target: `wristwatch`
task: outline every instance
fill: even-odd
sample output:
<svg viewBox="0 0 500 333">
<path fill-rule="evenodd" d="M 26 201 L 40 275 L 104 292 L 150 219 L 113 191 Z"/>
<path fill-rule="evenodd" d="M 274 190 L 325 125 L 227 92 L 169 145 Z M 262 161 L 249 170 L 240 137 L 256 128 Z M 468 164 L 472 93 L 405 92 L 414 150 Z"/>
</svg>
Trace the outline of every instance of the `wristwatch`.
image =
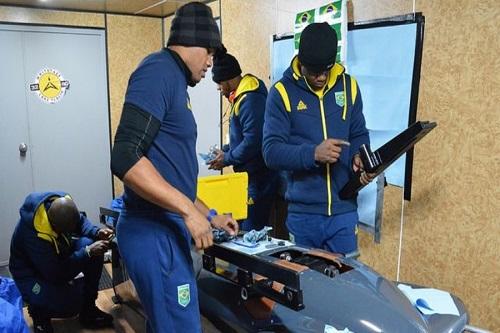
<svg viewBox="0 0 500 333">
<path fill-rule="evenodd" d="M 210 209 L 208 214 L 207 216 L 207 220 L 210 222 L 212 222 L 212 219 L 219 214 L 217 212 L 215 209 Z"/>
</svg>

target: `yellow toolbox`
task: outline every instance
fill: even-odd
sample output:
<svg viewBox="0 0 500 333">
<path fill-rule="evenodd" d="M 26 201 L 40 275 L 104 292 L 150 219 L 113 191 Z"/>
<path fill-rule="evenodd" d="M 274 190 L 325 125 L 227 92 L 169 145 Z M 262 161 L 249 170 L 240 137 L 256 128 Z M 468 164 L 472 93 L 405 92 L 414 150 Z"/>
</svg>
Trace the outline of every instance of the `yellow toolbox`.
<svg viewBox="0 0 500 333">
<path fill-rule="evenodd" d="M 238 220 L 247 218 L 248 177 L 246 172 L 234 173 L 222 175 L 200 177 L 198 178 L 197 197 L 203 201 L 209 208 L 214 209 L 220 214 L 226 214 L 231 213 L 234 219 Z"/>
</svg>

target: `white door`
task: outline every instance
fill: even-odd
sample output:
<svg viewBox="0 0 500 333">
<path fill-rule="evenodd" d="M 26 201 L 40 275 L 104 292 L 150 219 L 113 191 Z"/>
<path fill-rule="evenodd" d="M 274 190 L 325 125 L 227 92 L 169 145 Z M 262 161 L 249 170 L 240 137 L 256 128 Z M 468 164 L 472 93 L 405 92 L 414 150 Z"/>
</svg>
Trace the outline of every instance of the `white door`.
<svg viewBox="0 0 500 333">
<path fill-rule="evenodd" d="M 10 124 L 19 122 L 23 128 L 16 131 L 16 135 L 2 133 L 2 149 L 0 153 L 5 156 L 4 151 L 17 149 L 17 161 L 8 161 L 15 171 L 2 167 L 3 180 L 1 191 L 2 198 L 14 192 L 12 202 L 2 203 L 0 217 L 3 222 L 0 233 L 9 239 L 18 217 L 18 209 L 26 195 L 32 191 L 64 190 L 72 195 L 80 210 L 86 211 L 91 220 L 98 223 L 98 206 L 107 206 L 112 198 L 112 184 L 109 166 L 110 146 L 108 101 L 107 90 L 105 36 L 103 29 L 79 29 L 67 28 L 0 25 L 0 34 L 8 36 L 17 35 L 20 42 L 13 37 L 9 44 L 2 44 L 2 56 L 12 53 L 11 45 L 22 45 L 15 62 L 9 63 L 2 60 L 2 65 L 10 69 L 14 64 L 21 68 L 12 73 L 16 82 L 9 96 L 4 95 L 4 86 L 12 86 L 12 80 L 0 82 L 0 111 L 3 122 Z M 18 173 L 22 167 L 29 169 L 30 186 L 19 187 Z M 8 259 L 8 246 L 4 246 L 3 238 L 0 250 L 0 264 Z M 19 142 L 27 142 L 26 157 L 19 157 Z M 16 108 L 8 107 L 4 100 L 12 100 Z M 7 60 L 14 57 L 6 55 Z M 26 116 L 20 119 L 22 113 Z"/>
<path fill-rule="evenodd" d="M 25 92 L 23 88 L 25 84 L 24 80 L 23 47 L 22 35 L 20 32 L 0 30 L 0 265 L 5 265 L 8 261 L 10 241 L 12 232 L 19 215 L 18 210 L 27 193 L 31 192 L 33 188 L 33 182 L 31 164 L 31 145 L 28 133 L 28 123 Z M 28 150 L 21 153 L 19 149 L 22 144 Z"/>
</svg>

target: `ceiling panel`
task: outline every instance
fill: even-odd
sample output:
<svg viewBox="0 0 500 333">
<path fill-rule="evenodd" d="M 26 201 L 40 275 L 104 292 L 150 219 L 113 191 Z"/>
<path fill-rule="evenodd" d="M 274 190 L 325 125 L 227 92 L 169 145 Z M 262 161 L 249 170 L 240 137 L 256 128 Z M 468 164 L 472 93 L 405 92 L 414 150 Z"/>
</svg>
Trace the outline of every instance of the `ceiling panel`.
<svg viewBox="0 0 500 333">
<path fill-rule="evenodd" d="M 141 12 L 140 14 L 146 15 L 163 17 L 174 14 L 177 9 L 177 8 L 190 1 L 170 1 L 160 5 L 152 7 L 153 8 L 144 8 Z"/>
<path fill-rule="evenodd" d="M 140 15 L 159 17 L 163 17 L 174 14 L 176 9 L 186 3 L 194 1 L 195 0 L 106 0 L 21 0 L 0 0 L 0 5 L 31 7 L 36 8 L 51 9 L 55 9 L 109 13 Z"/>
</svg>

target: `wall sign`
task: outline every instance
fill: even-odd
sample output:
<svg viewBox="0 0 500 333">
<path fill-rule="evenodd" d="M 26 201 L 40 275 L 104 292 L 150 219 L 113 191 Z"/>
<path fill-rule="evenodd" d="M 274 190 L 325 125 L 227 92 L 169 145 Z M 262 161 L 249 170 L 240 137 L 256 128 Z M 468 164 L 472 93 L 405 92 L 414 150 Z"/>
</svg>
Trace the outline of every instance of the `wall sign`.
<svg viewBox="0 0 500 333">
<path fill-rule="evenodd" d="M 30 90 L 36 92 L 39 98 L 44 102 L 48 104 L 53 104 L 59 102 L 63 97 L 70 86 L 69 81 L 65 80 L 59 71 L 55 69 L 45 68 L 38 73 L 34 83 L 30 85 Z"/>
</svg>

